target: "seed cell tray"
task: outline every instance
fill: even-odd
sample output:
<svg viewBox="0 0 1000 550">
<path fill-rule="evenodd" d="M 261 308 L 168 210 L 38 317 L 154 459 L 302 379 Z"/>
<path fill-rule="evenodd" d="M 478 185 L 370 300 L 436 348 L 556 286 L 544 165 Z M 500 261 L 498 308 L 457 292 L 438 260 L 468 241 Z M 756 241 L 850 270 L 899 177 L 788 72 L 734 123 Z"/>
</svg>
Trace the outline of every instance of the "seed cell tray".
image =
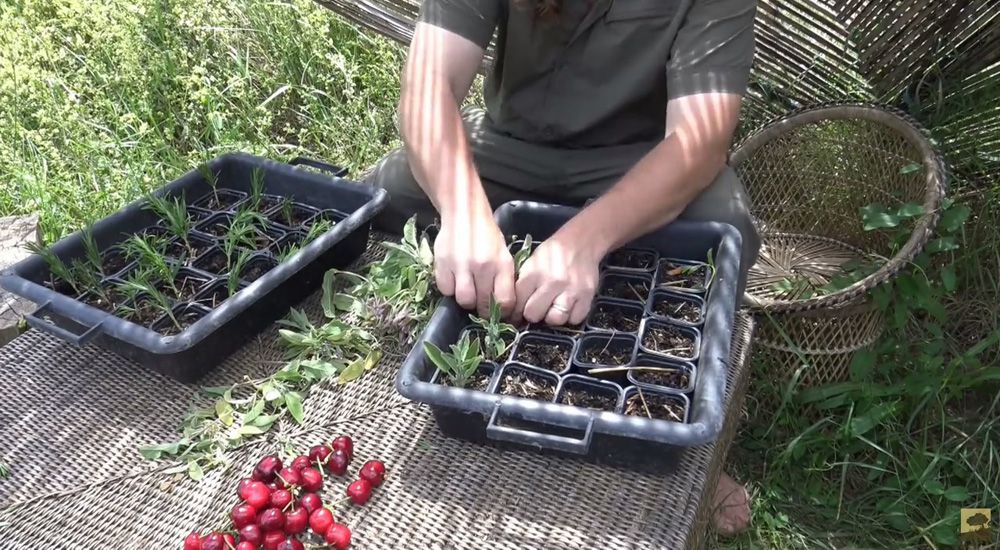
<svg viewBox="0 0 1000 550">
<path fill-rule="evenodd" d="M 53 273 L 53 262 L 36 253 L 0 274 L 0 286 L 41 306 L 26 318 L 30 326 L 80 346 L 95 344 L 186 383 L 196 380 L 319 287 L 326 270 L 345 267 L 365 251 L 372 219 L 388 201 L 385 191 L 346 180 L 344 170 L 322 162 L 300 158 L 284 164 L 240 153 L 218 157 L 154 192 L 186 210 L 190 224 L 186 241 L 144 198 L 51 246 L 48 250 L 63 265 L 84 270 L 95 263 L 87 260 L 87 241 L 96 244 L 102 267 L 89 272 L 90 289 L 81 293 L 78 277 L 74 286 Z M 145 256 L 135 252 L 135 236 L 149 236 L 158 254 Z M 251 220 L 249 236 L 237 241 L 232 230 L 235 218 Z M 150 258 L 163 258 L 165 267 L 151 270 Z M 135 290 L 135 281 L 154 289 L 147 293 Z M 303 170 L 297 165 L 307 165 L 317 170 Z"/>
<path fill-rule="evenodd" d="M 737 229 L 722 223 L 676 221 L 610 254 L 601 264 L 601 279 L 590 314 L 580 327 L 521 326 L 506 356 L 482 365 L 474 388 L 451 387 L 424 352 L 424 342 L 431 342 L 446 352 L 472 324 L 468 313 L 450 299 L 443 300 L 403 364 L 396 381 L 397 390 L 408 399 L 429 404 L 440 428 L 448 435 L 482 443 L 586 458 L 592 461 L 643 469 L 670 469 L 682 449 L 715 441 L 723 424 L 723 402 L 737 294 L 742 241 Z M 544 241 L 579 210 L 568 207 L 520 201 L 504 204 L 496 213 L 497 222 L 508 239 L 530 235 L 534 243 Z"/>
</svg>

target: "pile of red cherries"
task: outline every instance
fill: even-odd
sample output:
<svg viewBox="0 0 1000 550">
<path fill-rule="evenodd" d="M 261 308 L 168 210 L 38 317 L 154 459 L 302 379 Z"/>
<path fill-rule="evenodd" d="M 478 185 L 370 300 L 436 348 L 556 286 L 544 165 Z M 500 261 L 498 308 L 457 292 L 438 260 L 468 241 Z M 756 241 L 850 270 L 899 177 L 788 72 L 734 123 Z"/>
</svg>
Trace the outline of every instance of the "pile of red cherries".
<svg viewBox="0 0 1000 550">
<path fill-rule="evenodd" d="M 333 507 L 339 503 L 349 501 L 356 505 L 364 505 L 371 497 L 373 489 L 381 485 L 385 475 L 385 466 L 380 460 L 370 460 L 360 468 L 357 479 L 347 487 L 345 498 L 325 505 L 321 495 L 328 474 L 337 477 L 345 477 L 353 457 L 353 440 L 347 436 L 338 436 L 331 443 L 313 446 L 307 455 L 296 456 L 287 467 L 277 455 L 269 455 L 260 459 L 250 477 L 240 481 L 236 490 L 241 500 L 229 512 L 230 528 L 205 534 L 194 531 L 184 539 L 183 550 L 306 550 L 302 538 L 318 538 L 321 544 L 313 547 L 343 550 L 351 545 L 351 529 L 334 520 Z"/>
</svg>

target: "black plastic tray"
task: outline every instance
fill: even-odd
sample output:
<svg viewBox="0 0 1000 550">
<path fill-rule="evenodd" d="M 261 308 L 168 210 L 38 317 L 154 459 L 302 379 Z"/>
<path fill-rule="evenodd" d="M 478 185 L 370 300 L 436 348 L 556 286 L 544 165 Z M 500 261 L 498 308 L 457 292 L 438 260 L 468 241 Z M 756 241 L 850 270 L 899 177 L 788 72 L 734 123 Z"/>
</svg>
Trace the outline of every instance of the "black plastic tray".
<svg viewBox="0 0 1000 550">
<path fill-rule="evenodd" d="M 731 337 L 737 302 L 737 281 L 740 270 L 741 236 L 734 227 L 722 223 L 678 221 L 633 242 L 628 247 L 655 251 L 659 258 L 704 262 L 710 249 L 714 260 L 715 272 L 707 293 L 680 291 L 699 305 L 705 300 L 704 318 L 701 324 L 675 324 L 680 330 L 701 332 L 697 358 L 691 361 L 661 360 L 689 370 L 696 383 L 683 390 L 665 390 L 646 384 L 639 385 L 646 396 L 661 391 L 679 403 L 689 403 L 684 423 L 620 414 L 626 398 L 637 389 L 625 372 L 600 386 L 617 394 L 616 412 L 597 411 L 558 403 L 563 385 L 593 380 L 575 364 L 561 374 L 538 374 L 558 379 L 558 389 L 551 403 L 498 394 L 501 372 L 506 368 L 522 368 L 516 363 L 485 366 L 493 374 L 485 392 L 432 383 L 437 371 L 423 352 L 425 340 L 445 349 L 456 341 L 461 331 L 469 325 L 468 313 L 450 299 L 443 301 L 403 364 L 396 381 L 397 390 L 408 399 L 430 404 L 439 426 L 447 435 L 484 443 L 533 449 L 635 467 L 671 467 L 680 449 L 713 441 L 723 427 L 724 396 Z M 579 210 L 573 208 L 528 202 L 514 202 L 503 205 L 496 213 L 497 222 L 506 236 L 530 234 L 535 242 L 546 239 Z M 613 337 L 633 343 L 632 357 L 650 357 L 639 348 L 641 333 L 618 332 Z M 632 303 L 646 313 L 642 324 L 668 322 L 649 315 L 649 304 L 654 294 L 652 289 L 646 300 Z M 589 331 L 574 335 L 577 349 L 582 335 L 610 337 L 610 332 Z M 639 272 L 644 277 L 656 276 L 652 270 Z"/>
<path fill-rule="evenodd" d="M 258 278 L 243 277 L 240 290 L 177 335 L 165 335 L 102 310 L 51 289 L 45 283 L 50 277 L 48 265 L 35 254 L 0 274 L 0 286 L 41 306 L 26 318 L 29 325 L 80 346 L 93 343 L 186 383 L 197 379 L 319 287 L 326 270 L 346 266 L 365 252 L 372 217 L 383 208 L 388 198 L 385 191 L 342 179 L 347 174 L 340 168 L 309 159 L 296 159 L 287 164 L 235 152 L 210 161 L 206 167 L 216 174 L 218 192 L 237 198 L 248 191 L 254 169 L 263 172 L 265 192 L 273 196 L 289 197 L 337 221 L 333 227 Z M 92 234 L 102 252 L 135 233 L 154 227 L 158 217 L 144 208 L 145 200 L 140 200 L 93 225 Z M 160 195 L 182 197 L 203 222 L 225 214 L 225 209 L 215 212 L 195 206 L 213 193 L 201 170 L 194 170 L 155 192 Z M 50 249 L 65 262 L 84 256 L 81 231 L 56 242 Z M 192 269 L 192 273 L 221 284 L 221 273 Z M 278 262 L 269 253 L 258 254 L 250 261 L 271 266 Z M 287 229 L 274 223 L 275 236 L 290 234 Z M 191 234 L 204 241 L 211 241 L 213 236 L 196 231 Z M 326 174 L 294 167 L 301 164 L 324 170 Z M 200 308 L 187 302 L 177 304 L 178 309 Z"/>
</svg>

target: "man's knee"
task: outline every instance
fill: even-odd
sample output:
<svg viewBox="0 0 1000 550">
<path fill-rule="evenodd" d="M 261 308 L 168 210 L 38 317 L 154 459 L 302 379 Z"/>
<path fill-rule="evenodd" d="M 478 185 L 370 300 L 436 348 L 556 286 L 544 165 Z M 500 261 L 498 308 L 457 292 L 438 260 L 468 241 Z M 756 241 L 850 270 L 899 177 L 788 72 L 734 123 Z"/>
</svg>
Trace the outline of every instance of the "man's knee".
<svg viewBox="0 0 1000 550">
<path fill-rule="evenodd" d="M 364 176 L 363 182 L 383 189 L 389 194 L 389 200 L 386 206 L 374 219 L 374 225 L 380 230 L 398 234 L 408 219 L 416 215 L 419 226 L 427 226 L 434 222 L 435 215 L 433 205 L 414 178 L 404 149 L 399 148 L 392 151 L 380 160 L 373 170 Z"/>
<path fill-rule="evenodd" d="M 710 186 L 690 204 L 680 218 L 697 221 L 714 221 L 729 224 L 738 230 L 742 238 L 742 259 L 741 290 L 745 283 L 745 272 L 756 262 L 761 243 L 760 237 L 753 220 L 749 196 L 734 170 L 727 166 Z"/>
</svg>

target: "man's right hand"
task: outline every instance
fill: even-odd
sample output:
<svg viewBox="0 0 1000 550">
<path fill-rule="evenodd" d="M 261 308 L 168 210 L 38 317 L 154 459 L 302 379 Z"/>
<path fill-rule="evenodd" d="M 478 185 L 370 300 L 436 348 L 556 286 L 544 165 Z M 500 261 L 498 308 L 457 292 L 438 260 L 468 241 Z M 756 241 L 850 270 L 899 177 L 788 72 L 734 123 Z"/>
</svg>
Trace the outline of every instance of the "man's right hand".
<svg viewBox="0 0 1000 550">
<path fill-rule="evenodd" d="M 441 229 L 436 238 L 434 246 L 434 273 L 438 289 L 444 296 L 453 296 L 459 305 L 469 310 L 476 309 L 480 316 L 488 315 L 491 294 L 495 297 L 506 317 L 516 304 L 514 262 L 502 234 L 489 212 L 460 217 L 456 220 L 443 219 Z"/>
</svg>

